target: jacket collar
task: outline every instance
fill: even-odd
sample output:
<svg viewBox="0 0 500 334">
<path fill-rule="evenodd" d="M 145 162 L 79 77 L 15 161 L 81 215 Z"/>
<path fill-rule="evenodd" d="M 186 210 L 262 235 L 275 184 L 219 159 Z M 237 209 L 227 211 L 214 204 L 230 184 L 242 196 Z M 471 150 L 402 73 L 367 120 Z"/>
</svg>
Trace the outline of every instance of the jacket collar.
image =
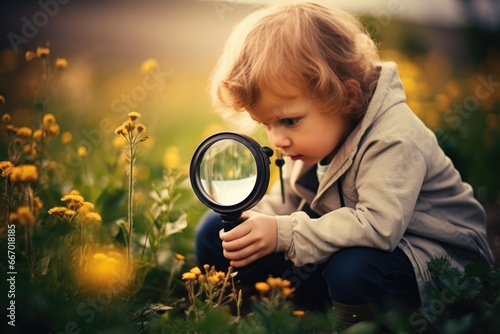
<svg viewBox="0 0 500 334">
<path fill-rule="evenodd" d="M 290 176 L 291 182 L 296 191 L 300 194 L 310 203 L 316 198 L 316 200 L 341 177 L 352 164 L 353 160 L 363 136 L 366 132 L 376 121 L 382 115 L 393 106 L 406 101 L 406 97 L 397 69 L 397 65 L 393 62 L 385 62 L 377 64 L 380 68 L 380 76 L 374 94 L 363 118 L 351 132 L 333 159 L 324 177 L 318 185 L 315 170 L 317 165 L 305 165 L 300 161 L 296 162 L 294 167 Z"/>
</svg>

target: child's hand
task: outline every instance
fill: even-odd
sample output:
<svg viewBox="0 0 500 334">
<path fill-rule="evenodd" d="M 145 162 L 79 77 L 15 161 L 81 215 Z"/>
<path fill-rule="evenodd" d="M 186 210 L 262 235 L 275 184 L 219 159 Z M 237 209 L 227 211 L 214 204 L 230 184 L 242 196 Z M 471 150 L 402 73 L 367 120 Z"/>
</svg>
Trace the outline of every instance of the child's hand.
<svg viewBox="0 0 500 334">
<path fill-rule="evenodd" d="M 226 233 L 221 229 L 220 236 L 224 250 L 223 254 L 230 261 L 230 265 L 236 268 L 245 266 L 264 256 L 269 254 L 275 251 L 277 242 L 277 226 L 276 217 L 249 211 L 243 213 L 242 218 L 244 222 Z"/>
</svg>

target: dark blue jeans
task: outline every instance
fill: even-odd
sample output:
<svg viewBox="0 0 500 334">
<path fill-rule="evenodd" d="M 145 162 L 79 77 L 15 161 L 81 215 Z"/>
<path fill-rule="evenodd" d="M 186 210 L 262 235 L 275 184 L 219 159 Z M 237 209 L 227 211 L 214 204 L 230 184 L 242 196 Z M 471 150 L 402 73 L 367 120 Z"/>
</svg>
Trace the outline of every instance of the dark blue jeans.
<svg viewBox="0 0 500 334">
<path fill-rule="evenodd" d="M 266 280 L 268 276 L 281 277 L 290 281 L 296 290 L 295 301 L 300 307 L 319 310 L 330 304 L 331 300 L 348 305 L 358 305 L 368 303 L 373 303 L 382 308 L 395 301 L 398 305 L 410 308 L 416 308 L 420 306 L 420 298 L 413 268 L 407 256 L 397 247 L 392 253 L 373 248 L 359 247 L 349 247 L 335 253 L 325 262 L 318 264 L 308 264 L 301 267 L 294 266 L 292 262 L 284 259 L 284 253 L 273 253 L 254 262 L 252 270 L 243 272 L 239 277 L 241 283 L 253 286 L 255 282 Z M 197 229 L 196 238 L 196 252 L 197 262 L 200 267 L 205 264 L 214 265 L 219 270 L 226 271 L 230 262 L 224 258 L 219 233 L 223 226 L 219 215 L 211 212 L 204 216 Z"/>
</svg>

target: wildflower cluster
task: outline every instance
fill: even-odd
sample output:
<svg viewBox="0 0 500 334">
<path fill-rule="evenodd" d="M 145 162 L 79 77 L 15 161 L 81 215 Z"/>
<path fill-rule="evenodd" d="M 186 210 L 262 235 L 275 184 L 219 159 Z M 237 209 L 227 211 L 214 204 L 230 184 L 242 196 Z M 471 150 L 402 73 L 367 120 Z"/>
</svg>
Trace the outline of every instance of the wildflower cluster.
<svg viewBox="0 0 500 334">
<path fill-rule="evenodd" d="M 277 307 L 284 302 L 286 298 L 292 296 L 296 289 L 291 288 L 291 282 L 283 279 L 279 277 L 275 278 L 276 277 L 269 276 L 265 282 L 259 282 L 255 283 L 255 288 L 259 293 L 259 299 L 262 304 L 268 309 L 272 307 Z"/>
<path fill-rule="evenodd" d="M 84 197 L 76 190 L 71 190 L 68 194 L 64 195 L 61 199 L 61 201 L 66 203 L 66 207 L 60 206 L 53 207 L 47 211 L 49 214 L 57 217 L 61 220 L 66 220 L 70 222 L 74 222 L 78 224 L 83 223 L 100 225 L 102 218 L 99 213 L 95 212 L 93 203 L 84 200 Z"/>
<path fill-rule="evenodd" d="M 237 310 L 238 318 L 242 301 L 242 291 L 235 288 L 234 278 L 238 273 L 231 267 L 229 267 L 227 273 L 220 271 L 216 271 L 214 266 L 210 267 L 207 263 L 203 266 L 204 274 L 199 267 L 193 267 L 190 271 L 183 273 L 182 278 L 185 282 L 191 306 L 187 313 L 194 312 L 196 319 L 200 319 L 208 311 L 215 308 L 222 308 L 228 306 L 229 303 L 234 302 Z M 200 307 L 196 300 L 202 300 L 202 306 Z M 225 290 L 229 288 L 229 292 Z"/>
</svg>

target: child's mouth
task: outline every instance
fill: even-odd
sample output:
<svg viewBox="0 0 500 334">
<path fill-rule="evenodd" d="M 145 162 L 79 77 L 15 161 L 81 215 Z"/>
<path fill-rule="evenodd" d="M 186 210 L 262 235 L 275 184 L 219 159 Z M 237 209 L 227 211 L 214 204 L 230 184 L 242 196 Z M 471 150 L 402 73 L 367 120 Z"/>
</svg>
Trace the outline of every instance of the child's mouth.
<svg viewBox="0 0 500 334">
<path fill-rule="evenodd" d="M 290 156 L 290 157 L 293 161 L 300 160 L 302 157 L 302 155 L 293 155 L 295 156 Z"/>
</svg>

